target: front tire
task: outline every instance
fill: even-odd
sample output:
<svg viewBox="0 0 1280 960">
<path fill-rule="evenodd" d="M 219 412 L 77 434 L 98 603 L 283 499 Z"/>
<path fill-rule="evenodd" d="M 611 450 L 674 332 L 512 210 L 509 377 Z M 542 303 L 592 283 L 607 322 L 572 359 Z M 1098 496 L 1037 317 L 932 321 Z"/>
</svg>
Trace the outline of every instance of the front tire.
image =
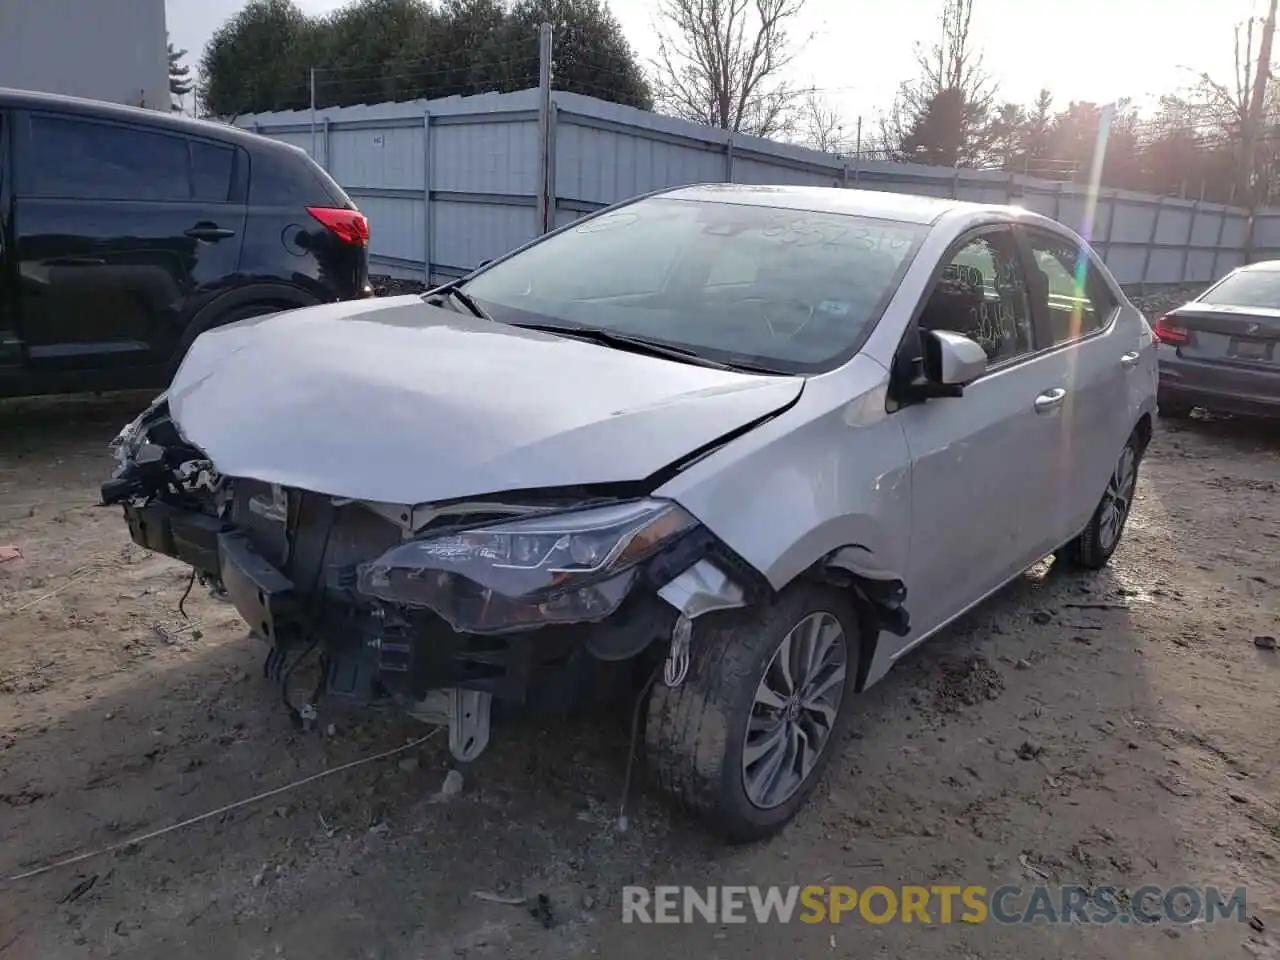
<svg viewBox="0 0 1280 960">
<path fill-rule="evenodd" d="M 1129 439 L 1121 453 L 1102 498 L 1085 530 L 1056 555 L 1073 566 L 1097 571 L 1106 565 L 1119 545 L 1132 505 L 1142 453 L 1142 443 L 1135 433 Z"/>
<path fill-rule="evenodd" d="M 737 843 L 767 838 L 790 821 L 814 789 L 832 755 L 839 750 L 852 708 L 860 655 L 858 621 L 851 597 L 835 588 L 802 581 L 790 587 L 769 608 L 712 615 L 695 623 L 689 671 L 682 685 L 672 689 L 659 682 L 648 703 L 645 752 L 661 786 L 717 835 Z"/>
</svg>

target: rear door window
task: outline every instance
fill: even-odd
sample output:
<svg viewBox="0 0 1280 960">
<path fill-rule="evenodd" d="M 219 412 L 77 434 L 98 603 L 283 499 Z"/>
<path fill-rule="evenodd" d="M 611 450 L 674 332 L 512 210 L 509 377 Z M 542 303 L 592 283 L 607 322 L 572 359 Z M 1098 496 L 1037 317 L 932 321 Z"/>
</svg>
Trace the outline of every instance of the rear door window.
<svg viewBox="0 0 1280 960">
<path fill-rule="evenodd" d="M 141 128 L 63 115 L 34 113 L 30 115 L 25 146 L 19 151 L 24 160 L 19 192 L 27 197 L 64 199 L 188 201 L 191 196 L 191 171 L 187 138 Z"/>
<path fill-rule="evenodd" d="M 234 188 L 235 150 L 229 146 L 194 140 L 190 142 L 191 162 L 192 196 L 194 200 L 219 203 L 231 201 Z"/>
</svg>

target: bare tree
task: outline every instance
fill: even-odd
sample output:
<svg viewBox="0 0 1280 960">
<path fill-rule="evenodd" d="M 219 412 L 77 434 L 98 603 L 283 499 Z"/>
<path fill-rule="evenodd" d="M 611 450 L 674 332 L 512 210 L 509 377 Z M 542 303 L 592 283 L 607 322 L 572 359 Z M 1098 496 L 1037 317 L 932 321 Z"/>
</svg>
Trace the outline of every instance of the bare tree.
<svg viewBox="0 0 1280 960">
<path fill-rule="evenodd" d="M 790 43 L 788 28 L 802 10 L 805 0 L 658 0 L 658 54 L 655 62 L 657 103 L 661 110 L 680 118 L 736 132 L 768 137 L 787 128 L 795 94 L 779 75 L 797 54 Z"/>
<path fill-rule="evenodd" d="M 1218 79 L 1206 72 L 1199 73 L 1191 86 L 1180 94 L 1162 97 L 1159 120 L 1162 136 L 1168 137 L 1180 132 L 1203 145 L 1217 146 L 1230 155 L 1234 170 L 1229 200 L 1244 203 L 1250 196 L 1255 171 L 1260 196 L 1273 201 L 1280 158 L 1270 132 L 1280 120 L 1280 106 L 1274 85 L 1259 83 L 1258 63 L 1262 55 L 1258 20 L 1250 19 L 1234 26 L 1234 72 L 1229 80 Z M 1251 128 L 1256 131 L 1252 139 L 1258 144 L 1258 134 L 1266 133 L 1251 162 L 1247 145 Z M 1261 116 L 1254 118 L 1254 98 L 1262 88 Z"/>
<path fill-rule="evenodd" d="M 977 165 L 986 160 L 990 150 L 989 116 L 996 101 L 996 87 L 984 68 L 982 53 L 976 46 L 970 33 L 974 0 L 943 0 L 940 40 L 927 50 L 917 45 L 916 57 L 920 72 L 917 79 L 903 83 L 891 111 L 882 120 L 882 135 L 887 142 L 896 146 L 900 159 L 948 165 Z"/>
<path fill-rule="evenodd" d="M 839 110 L 831 106 L 814 88 L 810 88 L 805 94 L 799 109 L 800 134 L 804 145 L 826 153 L 837 153 L 843 141 L 844 121 Z"/>
<path fill-rule="evenodd" d="M 1221 127 L 1228 136 L 1240 138 L 1248 121 L 1251 96 L 1255 83 L 1255 21 L 1251 19 L 1234 26 L 1234 75 L 1230 84 L 1219 81 L 1206 72 L 1201 72 L 1184 105 L 1184 115 L 1179 118 L 1185 123 L 1197 124 L 1209 120 L 1212 125 Z"/>
</svg>

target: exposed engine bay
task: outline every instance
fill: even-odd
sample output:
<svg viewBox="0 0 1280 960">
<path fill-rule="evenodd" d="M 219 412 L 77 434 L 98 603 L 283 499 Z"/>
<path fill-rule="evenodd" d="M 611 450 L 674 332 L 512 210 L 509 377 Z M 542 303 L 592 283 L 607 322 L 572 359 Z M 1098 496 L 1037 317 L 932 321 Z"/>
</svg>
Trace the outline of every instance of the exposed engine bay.
<svg viewBox="0 0 1280 960">
<path fill-rule="evenodd" d="M 269 649 L 263 671 L 278 682 L 294 721 L 312 725 L 326 697 L 362 706 L 387 705 L 449 728 L 451 752 L 460 760 L 474 760 L 487 746 L 494 706 L 523 710 L 562 709 L 613 682 L 653 676 L 661 669 L 665 683 L 677 685 L 687 669 L 693 618 L 766 600 L 772 591 L 767 581 L 676 504 L 633 489 L 557 489 L 435 504 L 399 505 L 344 499 L 220 473 L 203 451 L 183 438 L 163 395 L 112 441 L 118 467 L 101 489 L 104 504 L 121 504 L 134 542 L 189 564 L 196 579 L 225 596 Z M 318 685 L 304 703 L 293 704 L 288 679 L 311 655 L 319 659 Z"/>
</svg>

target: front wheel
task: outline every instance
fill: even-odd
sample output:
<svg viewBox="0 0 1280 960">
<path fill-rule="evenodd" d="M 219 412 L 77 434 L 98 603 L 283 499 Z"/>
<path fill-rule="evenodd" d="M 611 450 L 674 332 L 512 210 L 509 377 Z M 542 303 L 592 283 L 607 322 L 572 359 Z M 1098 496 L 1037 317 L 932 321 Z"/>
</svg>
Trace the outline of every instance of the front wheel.
<svg viewBox="0 0 1280 960">
<path fill-rule="evenodd" d="M 792 819 L 817 784 L 827 763 L 838 749 L 849 719 L 859 663 L 859 634 L 853 602 L 844 592 L 818 584 L 798 583 L 787 589 L 770 608 L 711 615 L 695 624 L 689 671 L 682 685 L 673 689 L 659 683 L 649 699 L 645 752 L 661 786 L 717 834 L 735 843 L 770 837 Z"/>
<path fill-rule="evenodd" d="M 1118 546 L 1130 512 L 1135 491 L 1142 448 L 1138 436 L 1132 435 L 1123 449 L 1102 498 L 1085 530 L 1058 553 L 1060 558 L 1077 567 L 1096 570 L 1106 565 Z"/>
</svg>

